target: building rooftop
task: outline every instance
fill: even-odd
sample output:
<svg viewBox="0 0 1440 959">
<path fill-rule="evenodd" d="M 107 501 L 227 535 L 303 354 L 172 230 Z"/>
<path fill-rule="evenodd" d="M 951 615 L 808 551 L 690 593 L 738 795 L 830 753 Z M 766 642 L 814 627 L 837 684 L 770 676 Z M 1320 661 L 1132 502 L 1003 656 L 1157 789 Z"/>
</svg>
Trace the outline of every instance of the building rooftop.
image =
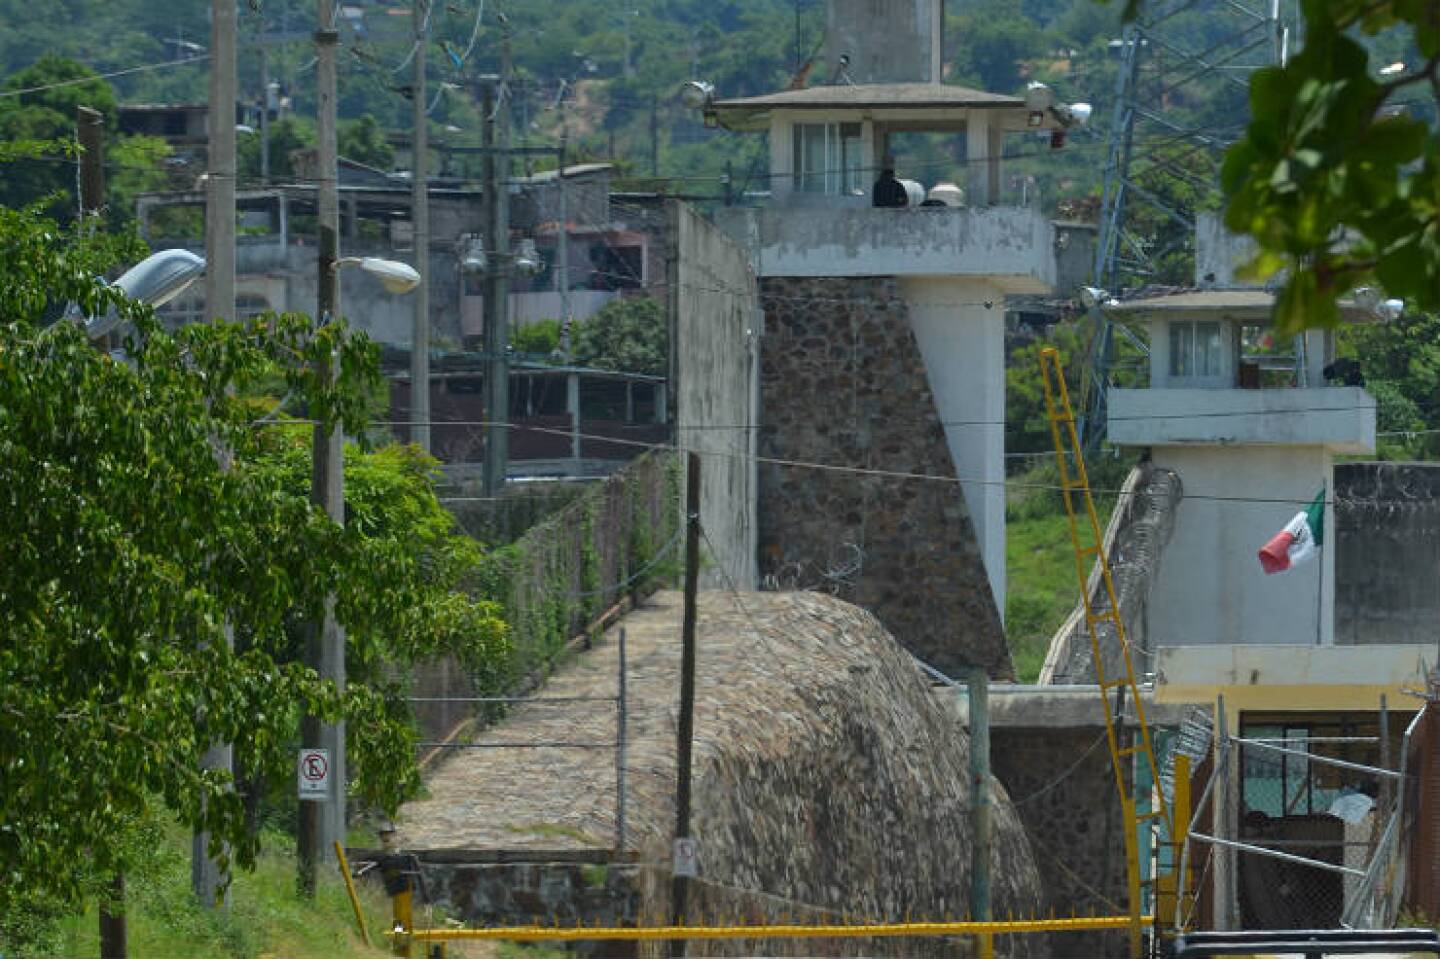
<svg viewBox="0 0 1440 959">
<path fill-rule="evenodd" d="M 706 109 L 707 116 L 712 116 L 723 126 L 732 129 L 748 129 L 760 122 L 760 115 L 776 109 L 792 110 L 923 109 L 994 109 L 1025 110 L 1023 98 L 941 83 L 911 82 L 897 83 L 824 85 L 748 97 L 717 100 Z"/>
<path fill-rule="evenodd" d="M 1174 315 L 1212 315 L 1222 313 L 1241 319 L 1268 320 L 1275 301 L 1275 292 L 1267 290 L 1247 289 L 1214 289 L 1181 291 L 1124 301 L 1107 308 L 1112 312 L 1144 316 L 1162 313 Z M 1351 300 L 1343 300 L 1340 304 L 1341 313 L 1346 320 L 1354 322 L 1374 319 L 1373 314 Z"/>
</svg>

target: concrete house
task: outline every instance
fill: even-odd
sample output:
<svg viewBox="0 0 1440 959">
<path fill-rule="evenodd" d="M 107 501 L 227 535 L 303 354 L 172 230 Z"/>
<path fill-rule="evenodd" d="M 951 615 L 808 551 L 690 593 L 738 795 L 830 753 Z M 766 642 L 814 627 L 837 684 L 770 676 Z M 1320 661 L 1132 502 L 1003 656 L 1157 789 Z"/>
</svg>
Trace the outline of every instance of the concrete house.
<svg viewBox="0 0 1440 959">
<path fill-rule="evenodd" d="M 718 210 L 715 223 L 748 252 L 763 311 L 759 368 L 759 453 L 764 456 L 955 478 L 957 485 L 762 465 L 759 488 L 759 579 L 781 587 L 826 588 L 870 608 L 913 651 L 943 669 L 982 664 L 1001 677 L 1010 671 L 1001 625 L 1005 594 L 1004 467 L 1004 314 L 1007 295 L 1049 293 L 1057 287 L 1057 228 L 1038 209 L 1001 200 L 1006 138 L 1056 131 L 1074 118 L 1043 89 L 1022 97 L 942 83 L 940 0 L 830 0 L 825 50 L 828 84 L 706 103 L 706 123 L 739 132 L 768 132 L 770 191 L 763 203 Z M 876 206 L 871 191 L 892 153 L 909 198 L 901 207 Z M 926 137 L 949 157 L 942 165 L 905 169 L 914 135 Z"/>
</svg>

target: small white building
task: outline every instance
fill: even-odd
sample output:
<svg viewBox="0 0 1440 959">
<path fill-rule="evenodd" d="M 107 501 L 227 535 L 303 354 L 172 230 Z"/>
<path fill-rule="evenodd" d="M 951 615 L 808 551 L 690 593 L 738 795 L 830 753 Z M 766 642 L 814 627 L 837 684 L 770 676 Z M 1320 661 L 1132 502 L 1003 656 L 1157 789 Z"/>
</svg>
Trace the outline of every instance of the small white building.
<svg viewBox="0 0 1440 959">
<path fill-rule="evenodd" d="M 1158 702 L 1212 703 L 1222 693 L 1236 722 L 1245 712 L 1291 710 L 1306 714 L 1374 710 L 1383 693 L 1397 709 L 1414 708 L 1403 688 L 1425 686 L 1426 648 L 1335 635 L 1337 534 L 1334 478 L 1336 457 L 1370 454 L 1376 450 L 1376 401 L 1349 369 L 1327 369 L 1335 359 L 1335 332 L 1316 328 L 1297 335 L 1281 334 L 1270 325 L 1272 291 L 1237 286 L 1235 265 L 1254 254 L 1246 240 L 1225 233 L 1216 217 L 1204 217 L 1197 232 L 1197 289 L 1129 301 L 1109 307 L 1115 319 L 1145 326 L 1150 344 L 1148 387 L 1108 391 L 1108 437 L 1115 445 L 1146 448 L 1154 467 L 1175 471 L 1185 491 L 1144 614 Z M 1326 503 L 1319 559 L 1271 576 L 1263 574 L 1257 551 L 1322 490 Z M 1376 314 L 1353 303 L 1343 303 L 1345 322 L 1378 322 Z"/>
<path fill-rule="evenodd" d="M 1133 300 L 1112 308 L 1116 315 L 1148 328 L 1150 347 L 1149 388 L 1108 391 L 1108 436 L 1115 445 L 1148 448 L 1154 466 L 1176 472 L 1186 492 L 1148 604 L 1149 635 L 1156 646 L 1212 646 L 1224 644 L 1332 645 L 1336 555 L 1333 549 L 1321 549 L 1320 560 L 1277 575 L 1262 575 L 1257 549 L 1321 491 L 1333 502 L 1331 479 L 1335 455 L 1372 453 L 1375 447 L 1375 399 L 1361 387 L 1327 383 L 1323 371 L 1333 358 L 1333 333 L 1314 329 L 1297 336 L 1277 335 L 1268 322 L 1274 295 L 1265 290 L 1211 289 Z M 1334 544 L 1334 510 L 1326 509 L 1324 542 Z"/>
</svg>

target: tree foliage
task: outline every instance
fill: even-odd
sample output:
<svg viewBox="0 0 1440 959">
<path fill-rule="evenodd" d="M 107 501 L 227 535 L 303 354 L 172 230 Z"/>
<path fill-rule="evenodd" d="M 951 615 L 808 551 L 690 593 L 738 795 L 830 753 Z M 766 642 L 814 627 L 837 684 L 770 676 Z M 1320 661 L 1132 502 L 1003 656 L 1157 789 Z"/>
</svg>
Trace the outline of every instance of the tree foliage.
<svg viewBox="0 0 1440 959">
<path fill-rule="evenodd" d="M 380 665 L 447 651 L 461 652 L 480 668 L 503 654 L 503 629 L 491 604 L 473 602 L 452 589 L 474 556 L 449 535 L 428 480 L 431 462 L 410 452 L 382 451 L 360 461 L 347 491 L 348 525 L 336 526 L 305 495 L 303 423 L 257 422 L 254 394 L 278 376 L 317 420 L 362 432 L 378 375 L 374 345 L 337 324 L 317 328 L 301 315 L 273 315 L 240 324 L 199 324 L 168 335 L 150 312 L 94 277 L 145 252 L 130 240 L 67 231 L 31 208 L 0 211 L 0 623 L 0 810 L 0 916 L 34 895 L 69 903 L 85 893 L 87 876 L 122 872 L 134 850 L 127 830 L 159 808 L 230 843 L 240 864 L 252 863 L 257 846 L 227 772 L 199 770 L 199 755 L 211 742 L 230 741 L 251 766 L 286 769 L 300 711 L 347 719 L 359 799 L 392 809 L 414 784 L 413 735 L 405 702 L 384 691 Z M 338 690 L 297 661 L 297 625 L 317 618 L 326 595 L 334 595 L 358 681 Z M 66 300 L 90 315 L 113 306 L 131 324 L 121 359 L 96 350 L 76 323 L 43 323 Z M 314 372 L 317 362 L 338 356 L 341 374 L 332 385 Z"/>
<path fill-rule="evenodd" d="M 1440 0 L 1305 0 L 1305 46 L 1287 65 L 1257 71 L 1250 84 L 1251 121 L 1245 138 L 1229 151 L 1223 170 L 1227 227 L 1255 238 L 1261 249 L 1251 271 L 1259 278 L 1290 271 L 1276 305 L 1276 320 L 1286 329 L 1339 323 L 1338 299 L 1355 288 L 1374 284 L 1421 310 L 1440 310 L 1440 128 L 1426 125 L 1406 98 L 1419 94 L 1419 105 L 1440 106 Z M 1388 78 L 1381 75 L 1356 34 L 1372 35 L 1395 30 L 1407 34 L 1419 59 Z"/>
<path fill-rule="evenodd" d="M 356 120 L 340 123 L 337 133 L 338 151 L 340 156 L 386 172 L 390 170 L 394 162 L 394 151 L 373 115 L 366 113 Z"/>
<path fill-rule="evenodd" d="M 1383 434 L 1377 445 L 1382 458 L 1433 459 L 1440 447 L 1435 430 L 1440 429 L 1440 314 L 1409 313 L 1390 323 L 1346 324 L 1337 331 L 1337 353 L 1360 362 L 1366 388 L 1377 400 L 1377 431 Z"/>
<path fill-rule="evenodd" d="M 572 352 L 577 363 L 586 364 L 602 369 L 663 376 L 668 364 L 668 332 L 664 310 L 659 302 L 653 299 L 641 297 L 610 301 L 589 320 L 575 324 L 572 334 Z"/>
</svg>

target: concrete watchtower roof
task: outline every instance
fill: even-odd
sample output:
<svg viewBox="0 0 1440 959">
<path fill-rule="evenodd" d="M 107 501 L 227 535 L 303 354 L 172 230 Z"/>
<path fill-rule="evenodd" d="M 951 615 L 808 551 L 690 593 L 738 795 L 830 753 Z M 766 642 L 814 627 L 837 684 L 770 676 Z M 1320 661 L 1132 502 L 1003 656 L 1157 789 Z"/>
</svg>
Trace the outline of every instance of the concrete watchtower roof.
<svg viewBox="0 0 1440 959">
<path fill-rule="evenodd" d="M 706 118 L 730 130 L 761 130 L 768 126 L 771 113 L 776 110 L 803 112 L 865 111 L 872 114 L 911 111 L 964 110 L 1001 110 L 1014 113 L 1014 127 L 1025 127 L 1027 113 L 1024 100 L 1018 97 L 987 92 L 949 84 L 915 82 L 849 85 L 845 84 L 817 86 L 750 97 L 717 100 L 706 109 Z"/>
<path fill-rule="evenodd" d="M 1182 291 L 1120 302 L 1106 308 L 1109 312 L 1127 314 L 1143 319 L 1162 317 L 1185 320 L 1220 318 L 1258 324 L 1269 323 L 1276 295 L 1267 290 L 1221 289 Z M 1377 322 L 1375 314 L 1351 300 L 1342 300 L 1339 304 L 1342 316 L 1348 322 Z"/>
</svg>

